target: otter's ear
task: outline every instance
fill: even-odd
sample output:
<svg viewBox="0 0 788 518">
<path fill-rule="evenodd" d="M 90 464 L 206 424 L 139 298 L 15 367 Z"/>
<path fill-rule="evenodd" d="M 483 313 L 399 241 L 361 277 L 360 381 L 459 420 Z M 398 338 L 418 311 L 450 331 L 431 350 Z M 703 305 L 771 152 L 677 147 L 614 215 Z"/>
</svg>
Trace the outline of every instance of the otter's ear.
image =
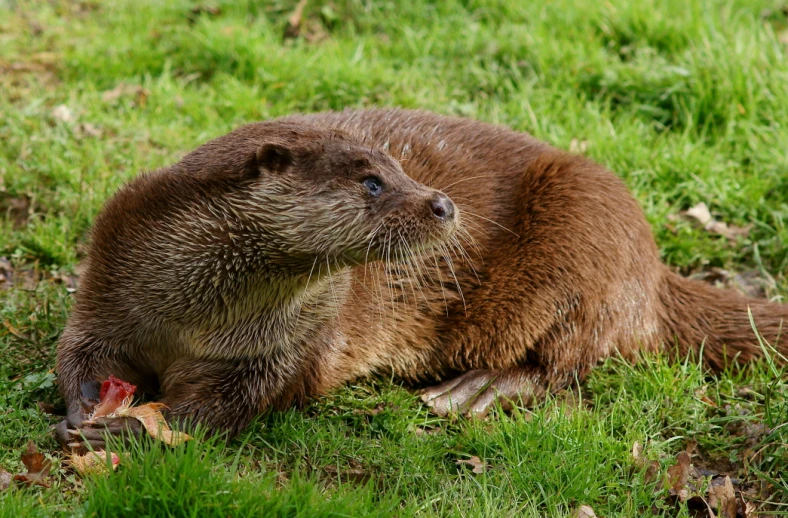
<svg viewBox="0 0 788 518">
<path fill-rule="evenodd" d="M 257 171 L 264 169 L 274 172 L 281 172 L 288 168 L 293 163 L 293 153 L 287 148 L 277 144 L 269 143 L 263 145 L 257 149 L 253 162 L 254 168 Z"/>
</svg>

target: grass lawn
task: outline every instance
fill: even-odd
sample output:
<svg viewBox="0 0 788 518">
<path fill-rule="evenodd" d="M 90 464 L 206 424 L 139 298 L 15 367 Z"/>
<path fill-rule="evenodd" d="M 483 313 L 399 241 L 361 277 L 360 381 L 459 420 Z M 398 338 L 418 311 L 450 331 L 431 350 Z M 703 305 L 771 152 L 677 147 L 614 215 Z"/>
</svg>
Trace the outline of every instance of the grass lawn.
<svg viewBox="0 0 788 518">
<path fill-rule="evenodd" d="M 282 33 L 295 1 L 0 0 L 0 275 L 0 361 L 0 468 L 13 474 L 23 471 L 20 454 L 31 439 L 53 460 L 51 487 L 0 489 L 0 516 L 426 516 L 574 516 L 581 505 L 590 505 L 599 516 L 693 516 L 699 499 L 677 503 L 667 474 L 680 452 L 689 449 L 694 467 L 689 491 L 705 497 L 713 473 L 730 474 L 750 505 L 764 513 L 788 515 L 788 426 L 788 377 L 767 361 L 740 372 L 711 376 L 695 363 L 649 357 L 635 367 L 611 359 L 579 387 L 533 409 L 476 421 L 435 418 L 396 380 L 368 380 L 342 389 L 300 411 L 266 414 L 230 445 L 204 438 L 168 450 L 144 441 L 132 447 L 114 475 L 80 478 L 68 469 L 49 429 L 59 419 L 40 410 L 37 401 L 61 404 L 53 371 L 55 344 L 72 302 L 73 285 L 89 227 L 105 199 L 137 172 L 171 163 L 190 149 L 241 124 L 293 112 L 372 106 L 417 107 L 509 125 L 563 148 L 586 153 L 624 178 L 645 210 L 665 261 L 684 274 L 725 270 L 763 281 L 767 297 L 788 296 L 788 4 L 783 0 L 507 0 L 309 1 L 298 39 L 283 42 Z M 732 240 L 705 230 L 678 214 L 703 201 L 718 221 L 749 230 Z"/>
</svg>

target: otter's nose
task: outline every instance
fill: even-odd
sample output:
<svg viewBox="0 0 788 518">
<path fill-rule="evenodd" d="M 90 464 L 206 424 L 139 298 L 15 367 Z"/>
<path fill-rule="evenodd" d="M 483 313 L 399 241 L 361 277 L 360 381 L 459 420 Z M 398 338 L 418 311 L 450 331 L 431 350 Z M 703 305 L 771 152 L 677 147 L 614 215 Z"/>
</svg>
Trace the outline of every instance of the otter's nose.
<svg viewBox="0 0 788 518">
<path fill-rule="evenodd" d="M 449 197 L 441 193 L 436 193 L 430 201 L 430 205 L 433 215 L 442 221 L 451 221 L 454 216 L 454 205 Z"/>
</svg>

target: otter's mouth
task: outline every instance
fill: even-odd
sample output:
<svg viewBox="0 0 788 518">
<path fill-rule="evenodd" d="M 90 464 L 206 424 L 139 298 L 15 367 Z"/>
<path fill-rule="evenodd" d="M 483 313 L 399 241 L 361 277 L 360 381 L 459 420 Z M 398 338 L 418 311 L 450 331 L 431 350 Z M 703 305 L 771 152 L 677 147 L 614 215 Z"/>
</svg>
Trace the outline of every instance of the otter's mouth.
<svg viewBox="0 0 788 518">
<path fill-rule="evenodd" d="M 457 245 L 458 241 L 455 236 L 460 227 L 459 218 L 455 217 L 452 221 L 441 225 L 439 229 L 426 229 L 422 231 L 408 231 L 397 225 L 382 225 L 369 240 L 362 251 L 348 254 L 359 263 L 366 263 L 374 261 L 383 261 L 391 263 L 399 263 L 408 262 L 414 259 L 431 259 L 433 255 L 444 255 L 447 250 Z"/>
</svg>

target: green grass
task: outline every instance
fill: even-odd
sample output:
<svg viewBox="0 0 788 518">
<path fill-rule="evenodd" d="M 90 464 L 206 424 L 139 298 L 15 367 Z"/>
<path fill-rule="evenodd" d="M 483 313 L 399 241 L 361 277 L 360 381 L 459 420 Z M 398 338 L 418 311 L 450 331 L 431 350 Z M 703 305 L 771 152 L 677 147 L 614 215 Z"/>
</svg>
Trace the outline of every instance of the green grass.
<svg viewBox="0 0 788 518">
<path fill-rule="evenodd" d="M 591 505 L 600 516 L 691 516 L 687 508 L 673 504 L 630 454 L 636 440 L 663 474 L 688 441 L 697 441 L 695 464 L 734 474 L 772 502 L 764 508 L 788 513 L 788 425 L 788 392 L 784 375 L 765 362 L 747 370 L 710 377 L 697 365 L 650 358 L 635 367 L 611 359 L 582 385 L 582 402 L 561 395 L 529 412 L 495 416 L 485 422 L 437 419 L 393 380 L 373 380 L 340 390 L 305 409 L 263 416 L 237 440 L 227 445 L 206 438 L 167 451 L 145 442 L 134 446 L 115 475 L 80 479 L 66 469 L 48 428 L 58 420 L 38 411 L 36 401 L 59 402 L 53 376 L 54 348 L 72 300 L 62 279 L 72 274 L 82 254 L 88 228 L 106 198 L 137 172 L 170 163 L 190 149 L 243 123 L 293 112 L 385 105 L 416 107 L 506 124 L 567 149 L 574 139 L 587 142 L 587 154 L 623 177 L 645 210 L 665 261 L 684 274 L 710 267 L 769 272 L 777 281 L 768 296 L 788 295 L 788 49 L 784 0 L 501 1 L 310 1 L 304 38 L 283 43 L 281 35 L 294 1 L 206 1 L 221 13 L 191 13 L 197 4 L 185 1 L 0 1 L 0 254 L 32 279 L 0 292 L 0 466 L 13 473 L 21 470 L 19 455 L 30 438 L 53 457 L 56 471 L 52 488 L 12 489 L 0 493 L 0 515 L 163 516 L 362 516 L 366 515 L 569 516 L 581 504 Z M 668 217 L 703 201 L 721 221 L 754 228 L 735 243 Z M 455 462 L 475 455 L 486 461 L 487 471 L 478 475 Z M 74 120 L 60 120 L 52 110 L 66 105 Z M 122 84 L 129 85 L 120 97 L 104 94 Z"/>
</svg>

